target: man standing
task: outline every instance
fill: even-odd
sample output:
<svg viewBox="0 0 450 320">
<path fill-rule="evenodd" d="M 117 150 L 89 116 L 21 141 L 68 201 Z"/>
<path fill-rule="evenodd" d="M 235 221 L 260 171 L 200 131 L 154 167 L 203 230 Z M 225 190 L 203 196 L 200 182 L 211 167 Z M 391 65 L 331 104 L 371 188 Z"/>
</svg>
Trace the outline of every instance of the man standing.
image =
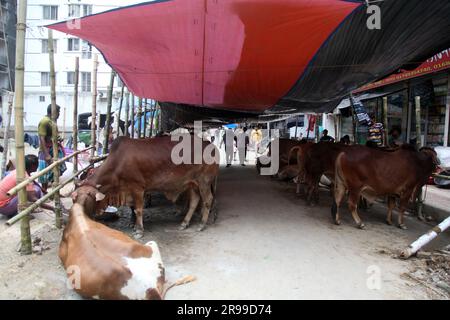
<svg viewBox="0 0 450 320">
<path fill-rule="evenodd" d="M 226 129 L 222 137 L 222 141 L 220 144 L 219 148 L 221 148 L 223 143 L 225 145 L 226 161 L 227 164 L 226 167 L 230 167 L 233 159 L 233 142 L 234 132 L 230 129 Z"/>
<path fill-rule="evenodd" d="M 2 180 L 0 182 L 0 214 L 4 215 L 9 218 L 17 214 L 18 206 L 18 199 L 17 195 L 13 196 L 8 196 L 7 193 L 9 190 L 16 186 L 16 170 L 14 169 Z M 38 184 L 32 181 L 26 188 L 28 201 L 32 202 L 36 202 L 43 194 Z M 25 155 L 25 163 L 26 177 L 29 177 L 31 173 L 35 172 L 38 167 L 38 158 L 34 155 Z M 42 204 L 41 207 L 52 211 L 55 209 L 51 206 L 46 204 Z"/>
<path fill-rule="evenodd" d="M 51 118 L 51 111 L 52 107 L 50 103 L 47 108 L 47 115 L 39 122 L 38 129 L 39 140 L 40 144 L 39 159 L 39 171 L 44 169 L 52 163 L 52 159 L 54 155 L 52 140 L 52 134 L 53 122 Z M 51 171 L 38 178 L 41 183 L 43 191 L 46 192 L 49 182 L 53 182 L 53 172 Z M 58 151 L 57 149 L 59 159 L 64 157 L 64 150 L 61 144 L 60 145 L 61 140 L 58 135 Z M 64 163 L 60 165 L 60 176 L 66 171 L 66 166 Z M 58 119 L 60 114 L 60 106 L 56 105 L 57 110 L 56 119 Z"/>
<path fill-rule="evenodd" d="M 247 154 L 247 150 L 249 143 L 249 138 L 246 132 L 247 132 L 247 127 L 244 127 L 242 131 L 234 138 L 236 142 L 238 151 L 239 151 L 239 156 L 240 164 L 245 167 L 245 162 Z"/>
<path fill-rule="evenodd" d="M 334 142 L 335 140 L 334 138 L 328 135 L 328 130 L 326 129 L 324 129 L 322 133 L 323 134 L 321 138 L 320 137 L 320 141 L 329 142 Z"/>
</svg>

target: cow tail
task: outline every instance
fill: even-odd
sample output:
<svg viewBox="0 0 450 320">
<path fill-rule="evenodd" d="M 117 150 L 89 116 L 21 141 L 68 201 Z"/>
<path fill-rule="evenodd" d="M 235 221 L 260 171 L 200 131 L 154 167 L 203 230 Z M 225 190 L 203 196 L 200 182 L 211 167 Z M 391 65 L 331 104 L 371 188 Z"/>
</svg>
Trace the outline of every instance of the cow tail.
<svg viewBox="0 0 450 320">
<path fill-rule="evenodd" d="M 195 281 L 196 279 L 194 276 L 190 275 L 182 278 L 173 283 L 166 286 L 165 287 L 163 290 L 161 295 L 163 300 L 165 297 L 167 292 L 172 288 L 176 286 L 182 285 Z"/>
</svg>

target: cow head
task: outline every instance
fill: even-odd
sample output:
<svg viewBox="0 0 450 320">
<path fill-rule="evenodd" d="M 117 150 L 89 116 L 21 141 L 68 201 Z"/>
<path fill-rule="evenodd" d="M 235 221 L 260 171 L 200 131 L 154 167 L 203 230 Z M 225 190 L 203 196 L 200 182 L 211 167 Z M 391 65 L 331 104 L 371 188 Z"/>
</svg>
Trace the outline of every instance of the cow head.
<svg viewBox="0 0 450 320">
<path fill-rule="evenodd" d="M 98 213 L 107 206 L 106 196 L 98 190 L 100 186 L 95 187 L 86 184 L 81 186 L 75 190 L 72 194 L 72 202 L 82 205 L 85 211 L 88 215 L 92 217 Z"/>
<path fill-rule="evenodd" d="M 435 150 L 433 148 L 427 147 L 422 147 L 421 149 L 420 147 L 420 152 L 424 153 L 425 154 L 432 159 L 432 161 L 434 169 L 433 171 L 435 171 L 438 166 L 440 165 L 440 161 Z"/>
</svg>

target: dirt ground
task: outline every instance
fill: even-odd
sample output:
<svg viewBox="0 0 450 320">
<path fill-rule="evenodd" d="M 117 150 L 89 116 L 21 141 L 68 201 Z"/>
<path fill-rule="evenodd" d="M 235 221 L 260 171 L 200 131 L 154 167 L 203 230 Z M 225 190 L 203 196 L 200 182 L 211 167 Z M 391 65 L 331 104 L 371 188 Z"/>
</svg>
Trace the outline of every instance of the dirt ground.
<svg viewBox="0 0 450 320">
<path fill-rule="evenodd" d="M 198 221 L 198 217 L 186 231 L 177 231 L 183 217 L 179 208 L 157 197 L 146 212 L 145 226 L 146 232 L 143 242 L 154 240 L 159 244 L 169 282 L 186 275 L 193 275 L 197 278 L 195 282 L 169 290 L 166 299 L 449 299 L 446 290 L 433 285 L 432 267 L 442 273 L 442 265 L 433 265 L 427 259 L 415 258 L 406 261 L 395 258 L 398 253 L 419 236 L 429 230 L 433 223 L 424 223 L 411 216 L 406 217 L 407 231 L 385 224 L 385 209 L 377 203 L 367 212 L 361 211 L 361 216 L 366 225 L 366 230 L 360 230 L 356 228 L 347 209 L 343 209 L 342 226 L 332 224 L 330 212 L 331 198 L 326 190 L 321 191 L 320 205 L 313 207 L 306 206 L 304 200 L 295 195 L 295 185 L 258 176 L 254 166 L 222 168 L 217 191 L 219 217 L 215 224 L 200 233 L 195 231 Z M 54 228 L 52 214 L 48 212 L 35 213 L 36 218 L 31 222 L 32 238 L 41 238 L 46 249 L 42 253 L 29 256 L 20 256 L 16 251 L 19 241 L 19 223 L 9 228 L 3 223 L 7 220 L 0 217 L 0 299 L 81 299 L 78 295 L 66 287 L 66 277 L 57 255 L 61 231 Z M 123 218 L 108 224 L 129 234 L 133 231 L 128 226 L 129 210 L 125 208 L 121 212 Z M 426 250 L 441 249 L 450 243 L 450 235 L 446 233 L 434 241 Z M 70 207 L 70 200 L 65 198 L 65 206 Z"/>
</svg>

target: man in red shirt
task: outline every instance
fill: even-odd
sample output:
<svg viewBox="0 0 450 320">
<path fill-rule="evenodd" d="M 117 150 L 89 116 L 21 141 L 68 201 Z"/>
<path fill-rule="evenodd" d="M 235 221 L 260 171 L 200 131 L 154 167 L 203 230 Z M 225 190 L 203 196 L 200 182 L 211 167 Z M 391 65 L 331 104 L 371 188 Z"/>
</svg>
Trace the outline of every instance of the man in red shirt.
<svg viewBox="0 0 450 320">
<path fill-rule="evenodd" d="M 12 170 L 6 177 L 0 181 L 0 213 L 8 217 L 11 217 L 17 214 L 18 204 L 18 199 L 17 195 L 13 196 L 8 196 L 7 193 L 9 190 L 16 186 L 16 170 Z M 33 182 L 28 184 L 26 188 L 28 201 L 33 202 L 37 201 L 43 195 L 42 191 L 40 187 L 37 183 Z M 34 155 L 25 155 L 25 161 L 26 177 L 28 177 L 31 173 L 36 171 L 38 167 L 38 157 Z M 53 206 L 42 204 L 41 207 L 45 209 L 54 210 Z"/>
</svg>

